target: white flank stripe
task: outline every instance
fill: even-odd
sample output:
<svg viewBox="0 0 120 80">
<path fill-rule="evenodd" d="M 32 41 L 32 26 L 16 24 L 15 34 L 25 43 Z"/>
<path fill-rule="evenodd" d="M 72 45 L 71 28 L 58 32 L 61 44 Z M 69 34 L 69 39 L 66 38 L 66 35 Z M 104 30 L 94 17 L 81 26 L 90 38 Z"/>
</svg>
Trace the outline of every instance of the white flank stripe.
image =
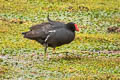
<svg viewBox="0 0 120 80">
<path fill-rule="evenodd" d="M 52 31 L 48 31 L 51 32 L 56 32 L 56 30 L 50 30 Z"/>
</svg>

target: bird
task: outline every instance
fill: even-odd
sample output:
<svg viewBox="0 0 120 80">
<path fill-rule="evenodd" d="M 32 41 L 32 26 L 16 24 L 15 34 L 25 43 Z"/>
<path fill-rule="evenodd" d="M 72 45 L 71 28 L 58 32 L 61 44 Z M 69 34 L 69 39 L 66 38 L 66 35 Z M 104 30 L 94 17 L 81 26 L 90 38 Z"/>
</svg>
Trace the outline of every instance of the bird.
<svg viewBox="0 0 120 80">
<path fill-rule="evenodd" d="M 73 23 L 75 22 L 70 22 L 66 24 L 67 23 L 56 21 L 54 21 L 49 18 L 49 14 L 47 17 L 48 22 L 44 22 L 40 24 L 32 25 L 34 26 L 30 27 L 30 31 L 24 32 L 21 33 L 25 36 L 23 37 L 31 40 L 35 40 L 36 41 L 45 47 L 44 52 L 45 54 L 44 55 L 46 56 L 47 49 L 48 47 L 52 47 L 53 48 L 53 52 L 55 52 L 55 48 L 62 45 L 67 44 L 68 44 L 74 40 L 75 36 L 75 31 L 79 31 L 79 29 L 77 25 L 78 24 Z"/>
</svg>

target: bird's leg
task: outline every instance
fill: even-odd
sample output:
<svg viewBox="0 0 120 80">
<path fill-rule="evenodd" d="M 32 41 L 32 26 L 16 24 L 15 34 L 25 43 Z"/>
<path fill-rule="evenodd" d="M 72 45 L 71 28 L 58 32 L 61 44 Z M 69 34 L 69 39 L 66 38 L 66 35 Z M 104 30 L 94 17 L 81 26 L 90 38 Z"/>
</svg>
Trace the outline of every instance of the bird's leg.
<svg viewBox="0 0 120 80">
<path fill-rule="evenodd" d="M 46 59 L 47 51 L 48 44 L 45 44 L 45 54 L 44 56 Z"/>
<path fill-rule="evenodd" d="M 53 52 L 51 53 L 56 53 L 55 48 L 53 48 Z"/>
</svg>

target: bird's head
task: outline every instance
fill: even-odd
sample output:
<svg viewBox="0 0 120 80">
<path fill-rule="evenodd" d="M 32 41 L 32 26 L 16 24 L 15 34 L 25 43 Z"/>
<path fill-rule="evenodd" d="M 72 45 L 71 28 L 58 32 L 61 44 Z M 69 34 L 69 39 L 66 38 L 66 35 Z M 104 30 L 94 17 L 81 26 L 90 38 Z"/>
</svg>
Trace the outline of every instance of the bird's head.
<svg viewBox="0 0 120 80">
<path fill-rule="evenodd" d="M 68 29 L 72 30 L 73 31 L 79 31 L 79 29 L 77 25 L 78 24 L 72 23 L 74 22 L 70 22 L 66 24 Z"/>
</svg>

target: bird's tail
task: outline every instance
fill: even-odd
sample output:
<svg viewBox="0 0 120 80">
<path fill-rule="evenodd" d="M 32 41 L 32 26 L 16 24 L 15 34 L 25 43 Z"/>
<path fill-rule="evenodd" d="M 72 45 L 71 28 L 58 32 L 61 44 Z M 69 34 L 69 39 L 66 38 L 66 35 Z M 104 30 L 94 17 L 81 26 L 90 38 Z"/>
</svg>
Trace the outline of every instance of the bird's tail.
<svg viewBox="0 0 120 80">
<path fill-rule="evenodd" d="M 35 40 L 33 39 L 37 36 L 33 36 L 35 35 L 31 32 L 33 31 L 30 31 L 26 32 L 22 32 L 22 34 L 24 37 L 25 38 Z"/>
<path fill-rule="evenodd" d="M 27 33 L 29 32 L 22 32 L 22 35 L 25 37 L 23 38 L 27 38 Z"/>
<path fill-rule="evenodd" d="M 24 35 L 28 32 L 22 32 L 22 35 Z"/>
</svg>

